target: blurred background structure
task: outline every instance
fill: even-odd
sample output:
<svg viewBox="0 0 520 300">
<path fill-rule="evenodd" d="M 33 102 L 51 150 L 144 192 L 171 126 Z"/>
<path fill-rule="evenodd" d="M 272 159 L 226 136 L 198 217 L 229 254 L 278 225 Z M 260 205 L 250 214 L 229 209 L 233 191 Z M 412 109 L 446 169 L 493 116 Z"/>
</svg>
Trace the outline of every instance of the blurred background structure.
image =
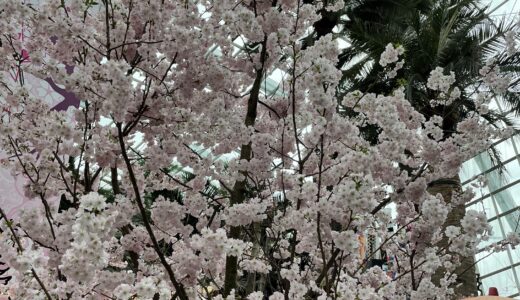
<svg viewBox="0 0 520 300">
<path fill-rule="evenodd" d="M 481 284 L 480 289 L 485 295 L 490 287 L 497 287 L 501 295 L 520 299 L 520 248 L 513 249 L 509 247 L 503 252 L 491 254 L 483 249 L 488 244 L 502 240 L 511 232 L 520 232 L 520 132 L 513 137 L 495 142 L 496 149 L 500 151 L 501 157 L 505 170 L 501 172 L 499 166 L 494 165 L 487 153 L 483 153 L 464 163 L 460 176 L 465 189 L 472 185 L 477 186 L 475 198 L 467 204 L 467 208 L 485 212 L 489 222 L 493 229 L 493 238 L 479 246 L 481 249 L 476 257 L 477 263 L 477 271 Z M 488 0 L 490 13 L 498 21 L 504 19 L 519 20 L 520 0 Z M 494 99 L 489 106 L 509 115 L 516 120 L 517 124 L 520 123 L 520 116 L 508 111 L 507 106 Z M 487 182 L 487 186 L 481 188 L 477 182 L 478 175 L 483 175 Z"/>
</svg>

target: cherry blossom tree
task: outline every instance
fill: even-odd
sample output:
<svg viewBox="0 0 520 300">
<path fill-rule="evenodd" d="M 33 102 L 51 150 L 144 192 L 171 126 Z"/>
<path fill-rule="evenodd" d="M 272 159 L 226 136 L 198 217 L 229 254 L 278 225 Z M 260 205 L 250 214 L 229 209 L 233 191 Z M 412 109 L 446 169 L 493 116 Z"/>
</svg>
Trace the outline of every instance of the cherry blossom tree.
<svg viewBox="0 0 520 300">
<path fill-rule="evenodd" d="M 433 1 L 404 1 L 392 2 L 384 1 L 350 1 L 344 13 L 348 18 L 337 16 L 327 12 L 323 19 L 329 16 L 338 24 L 343 23 L 341 35 L 347 36 L 351 45 L 342 52 L 338 66 L 343 67 L 344 87 L 339 93 L 346 93 L 353 90 L 368 91 L 375 93 L 387 93 L 400 86 L 406 89 L 407 100 L 428 120 L 434 116 L 442 122 L 443 135 L 448 138 L 456 129 L 458 122 L 478 109 L 481 116 L 491 124 L 500 126 L 502 122 L 509 123 L 510 119 L 489 108 L 487 112 L 479 110 L 479 101 L 475 101 L 475 95 L 481 90 L 480 77 L 489 58 L 493 56 L 493 64 L 502 69 L 515 70 L 520 56 L 515 47 L 515 22 L 490 16 L 488 7 L 480 0 L 460 1 L 445 0 Z M 439 91 L 424 86 L 423 81 L 435 67 L 444 67 L 446 74 L 453 72 L 457 80 L 457 88 L 449 101 L 431 101 Z M 406 67 L 390 71 L 391 75 L 382 80 L 380 72 L 381 65 L 371 63 L 378 60 L 388 42 L 397 43 L 407 50 L 405 54 Z M 473 254 L 460 260 L 458 281 L 462 283 L 456 291 L 469 295 L 477 291 L 477 282 L 474 267 L 475 263 Z M 518 80 L 500 81 L 506 85 L 496 89 L 493 97 L 501 106 L 516 112 L 520 111 L 520 102 L 518 96 Z M 457 176 L 428 183 L 430 193 L 441 193 L 445 201 L 449 202 L 453 190 L 462 189 L 460 178 Z M 467 203 L 462 203 L 451 209 L 444 226 L 460 226 L 460 220 L 464 215 Z M 500 156 L 494 148 L 490 148 L 488 152 L 496 163 L 500 165 Z M 501 53 L 497 49 L 503 49 L 504 42 L 508 43 L 507 50 Z M 444 275 L 440 268 L 434 282 Z M 367 131 L 377 139 L 377 130 Z M 443 239 L 438 246 L 443 247 L 449 240 Z M 519 73 L 514 72 L 507 74 L 517 78 Z M 321 30 L 334 28 L 329 25 Z M 360 57 L 359 53 L 367 54 Z"/>
<path fill-rule="evenodd" d="M 26 196 L 41 204 L 38 209 L 26 210 L 17 219 L 9 220 L 2 209 L 1 256 L 11 268 L 11 292 L 16 299 L 402 299 L 453 298 L 459 256 L 471 256 L 479 242 L 486 239 L 490 229 L 483 214 L 468 210 L 458 226 L 443 226 L 452 207 L 473 198 L 472 191 L 459 192 L 448 201 L 427 191 L 428 183 L 456 176 L 462 163 L 490 146 L 492 139 L 511 135 L 511 128 L 491 128 L 481 115 L 486 113 L 487 92 L 482 92 L 476 100 L 480 109 L 461 120 L 449 138 L 443 138 L 442 122 L 437 118 L 426 119 L 407 101 L 403 87 L 384 94 L 350 92 L 340 104 L 334 95 L 342 74 L 336 67 L 339 51 L 331 33 L 320 37 L 314 44 L 303 47 L 302 37 L 306 37 L 323 10 L 337 11 L 343 1 L 306 3 L 297 0 L 209 1 L 61 0 L 32 4 L 7 1 L 2 10 L 2 69 L 54 80 L 81 99 L 81 107 L 52 112 L 46 102 L 28 92 L 23 80 L 2 79 L 1 92 L 5 109 L 0 127 L 1 148 L 10 155 L 4 165 L 27 179 Z M 438 66 L 423 85 L 436 95 L 432 102 L 452 101 L 460 96 L 456 77 Z M 403 47 L 389 44 L 377 63 L 384 67 L 381 76 L 390 78 L 406 64 Z M 491 89 L 499 90 L 511 80 L 491 63 L 482 70 L 483 82 Z M 381 249 L 395 258 L 392 278 L 379 267 L 367 264 Z M 380 240 L 378 249 L 360 256 L 358 234 L 369 233 Z M 372 124 L 380 129 L 377 142 L 367 142 L 360 128 Z M 23 23 L 31 38 L 22 46 L 13 32 Z M 437 285 L 431 279 L 439 268 L 446 272 Z M 377 208 L 395 202 L 395 213 Z M 511 236 L 496 249 L 507 243 L 518 244 L 518 237 Z M 31 64 L 25 64 L 21 49 L 31 57 Z M 349 118 L 342 113 L 346 108 L 357 113 Z M 441 239 L 449 239 L 445 247 L 436 246 Z M 277 90 L 268 88 L 271 81 L 277 81 Z"/>
</svg>

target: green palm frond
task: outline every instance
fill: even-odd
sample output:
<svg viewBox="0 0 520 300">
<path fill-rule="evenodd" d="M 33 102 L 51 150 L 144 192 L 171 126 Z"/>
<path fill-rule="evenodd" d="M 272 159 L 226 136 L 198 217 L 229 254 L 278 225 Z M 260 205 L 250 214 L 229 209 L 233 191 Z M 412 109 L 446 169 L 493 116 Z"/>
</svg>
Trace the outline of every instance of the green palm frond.
<svg viewBox="0 0 520 300">
<path fill-rule="evenodd" d="M 512 116 L 501 113 L 495 110 L 491 110 L 486 114 L 481 115 L 488 123 L 496 128 L 502 128 L 505 126 L 503 125 L 510 126 L 514 128 L 515 128 L 519 125 L 517 123 Z"/>
<path fill-rule="evenodd" d="M 515 116 L 519 116 L 520 114 L 520 93 L 516 92 L 509 92 L 509 91 L 505 93 L 497 96 L 498 99 L 503 100 L 500 102 L 506 105 L 505 109 L 507 110 L 511 110 L 514 114 Z"/>
<path fill-rule="evenodd" d="M 494 146 L 491 146 L 491 147 L 487 149 L 487 153 L 490 159 L 493 166 L 496 166 L 499 174 L 502 174 L 507 171 L 503 162 L 500 151 Z"/>
<path fill-rule="evenodd" d="M 191 172 L 186 170 L 183 166 L 175 164 L 173 164 L 168 167 L 163 169 L 163 172 L 169 174 L 170 176 L 174 176 L 178 178 L 182 183 L 186 183 L 190 181 L 195 178 L 195 175 Z"/>
<path fill-rule="evenodd" d="M 479 42 L 480 40 L 479 47 L 486 59 L 497 55 L 504 47 L 504 43 L 503 38 L 505 33 L 509 31 L 514 29 L 515 25 L 514 23 L 503 19 L 499 21 L 486 18 L 471 31 L 470 32 L 470 36 L 476 38 Z"/>
</svg>

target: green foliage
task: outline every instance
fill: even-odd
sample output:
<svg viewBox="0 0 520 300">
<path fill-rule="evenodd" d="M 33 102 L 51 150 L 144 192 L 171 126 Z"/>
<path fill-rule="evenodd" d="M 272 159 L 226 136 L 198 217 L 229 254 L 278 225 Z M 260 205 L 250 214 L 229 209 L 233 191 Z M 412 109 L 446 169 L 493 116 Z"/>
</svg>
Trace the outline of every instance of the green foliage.
<svg viewBox="0 0 520 300">
<path fill-rule="evenodd" d="M 487 15 L 486 10 L 477 0 L 407 0 L 399 1 L 377 0 L 354 0 L 345 8 L 348 18 L 340 34 L 346 37 L 352 45 L 340 54 L 338 67 L 342 68 L 343 76 L 338 93 L 338 102 L 347 93 L 355 90 L 374 93 L 387 94 L 398 87 L 405 87 L 406 95 L 413 106 L 427 118 L 437 114 L 444 118 L 443 127 L 446 137 L 455 132 L 458 121 L 473 113 L 476 109 L 471 90 L 477 90 L 479 85 L 479 71 L 489 58 L 504 49 L 503 40 L 504 33 L 513 29 L 514 23 L 504 21 L 496 22 Z M 461 98 L 448 106 L 431 106 L 430 100 L 437 95 L 426 88 L 425 84 L 431 70 L 438 66 L 443 67 L 446 72 L 454 72 L 457 80 L 456 84 L 462 91 Z M 503 95 L 498 95 L 516 114 L 520 113 L 520 99 L 517 93 L 511 92 L 519 87 L 520 55 L 507 56 L 503 54 L 497 56 L 497 65 L 504 71 L 512 73 L 514 79 L 508 92 Z M 393 79 L 385 78 L 383 69 L 378 63 L 380 55 L 388 43 L 402 45 L 406 51 L 404 68 L 398 71 L 398 76 Z M 504 122 L 509 125 L 514 125 L 509 119 L 492 111 L 483 117 L 492 124 Z M 362 128 L 362 134 L 371 142 L 377 141 L 378 128 Z M 347 115 L 354 114 L 347 109 L 343 112 Z"/>
<path fill-rule="evenodd" d="M 106 200 L 107 203 L 112 203 L 115 201 L 115 197 L 114 193 L 111 189 L 107 189 L 99 188 L 98 191 L 98 193 L 104 196 Z"/>
</svg>

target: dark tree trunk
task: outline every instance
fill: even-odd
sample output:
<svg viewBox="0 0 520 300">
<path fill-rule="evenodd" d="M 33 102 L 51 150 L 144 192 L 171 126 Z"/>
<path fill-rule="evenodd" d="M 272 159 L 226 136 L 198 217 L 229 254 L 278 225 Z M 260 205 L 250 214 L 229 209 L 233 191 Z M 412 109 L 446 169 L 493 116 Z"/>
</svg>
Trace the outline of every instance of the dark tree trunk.
<svg viewBox="0 0 520 300">
<path fill-rule="evenodd" d="M 461 263 L 459 267 L 455 270 L 455 274 L 457 274 L 457 283 L 461 283 L 460 287 L 455 288 L 455 291 L 458 296 L 464 296 L 477 295 L 478 291 L 476 278 L 475 261 L 473 256 L 467 257 L 462 256 L 459 254 L 448 251 L 448 253 L 454 256 L 459 256 Z M 439 181 L 432 183 L 428 189 L 429 193 L 433 195 L 441 194 L 446 202 L 446 203 L 450 203 L 454 193 L 461 190 L 460 178 L 457 175 L 456 177 Z M 443 228 L 445 228 L 450 225 L 460 227 L 460 223 L 465 214 L 465 203 L 455 206 L 449 213 Z M 434 274 L 432 281 L 436 284 L 438 284 L 441 278 L 445 275 L 446 271 L 443 267 Z M 441 249 L 447 247 L 448 243 L 448 238 L 444 238 L 436 245 Z"/>
</svg>

